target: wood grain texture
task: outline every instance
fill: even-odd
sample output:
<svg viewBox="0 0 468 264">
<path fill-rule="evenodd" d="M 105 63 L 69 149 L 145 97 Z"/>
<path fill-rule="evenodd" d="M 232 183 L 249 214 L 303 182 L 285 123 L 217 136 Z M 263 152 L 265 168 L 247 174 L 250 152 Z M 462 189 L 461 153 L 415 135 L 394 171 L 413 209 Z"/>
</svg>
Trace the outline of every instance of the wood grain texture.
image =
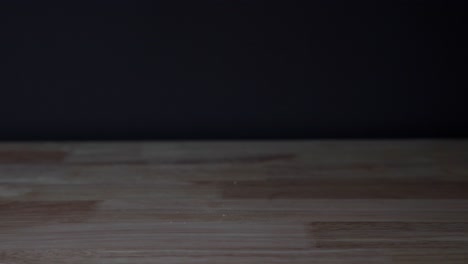
<svg viewBox="0 0 468 264">
<path fill-rule="evenodd" d="M 468 263 L 468 140 L 420 140 L 386 141 L 365 140 L 361 141 L 288 141 L 124 142 L 0 143 L 0 264 L 85 263 L 378 263 L 384 264 Z"/>
</svg>

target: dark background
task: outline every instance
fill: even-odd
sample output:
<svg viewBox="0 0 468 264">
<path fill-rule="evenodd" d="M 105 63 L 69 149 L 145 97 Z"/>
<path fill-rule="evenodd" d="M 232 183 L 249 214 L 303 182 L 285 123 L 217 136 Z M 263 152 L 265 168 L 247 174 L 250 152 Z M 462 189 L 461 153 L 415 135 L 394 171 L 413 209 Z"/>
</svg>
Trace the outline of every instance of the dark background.
<svg viewBox="0 0 468 264">
<path fill-rule="evenodd" d="M 266 138 L 323 138 L 468 137 L 468 121 L 466 69 L 465 10 L 462 1 L 286 1 L 227 0 L 205 1 L 34 1 L 6 0 L 0 2 L 0 140 L 114 139 L 211 139 Z"/>
</svg>

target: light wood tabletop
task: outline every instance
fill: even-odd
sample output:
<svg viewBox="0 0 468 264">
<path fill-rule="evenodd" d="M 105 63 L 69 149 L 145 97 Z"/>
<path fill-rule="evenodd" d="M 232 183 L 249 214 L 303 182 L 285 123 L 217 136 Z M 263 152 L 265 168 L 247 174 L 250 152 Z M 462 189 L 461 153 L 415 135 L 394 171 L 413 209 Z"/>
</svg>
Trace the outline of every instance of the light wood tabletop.
<svg viewBox="0 0 468 264">
<path fill-rule="evenodd" d="M 389 264 L 468 263 L 468 140 L 313 140 L 309 141 L 200 141 L 124 142 L 0 142 L 0 264 L 100 263 L 208 263 L 308 263 L 368 263 Z"/>
</svg>

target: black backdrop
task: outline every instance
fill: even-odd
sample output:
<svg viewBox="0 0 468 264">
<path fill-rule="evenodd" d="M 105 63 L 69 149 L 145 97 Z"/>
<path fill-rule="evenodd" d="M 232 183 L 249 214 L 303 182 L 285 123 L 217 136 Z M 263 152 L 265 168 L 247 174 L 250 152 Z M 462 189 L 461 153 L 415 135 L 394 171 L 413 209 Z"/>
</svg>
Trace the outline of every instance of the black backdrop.
<svg viewBox="0 0 468 264">
<path fill-rule="evenodd" d="M 0 140 L 59 139 L 168 139 L 247 138 L 463 137 L 468 136 L 468 112 L 466 104 L 466 31 L 462 25 L 466 11 L 462 1 L 270 1 L 243 0 L 189 1 L 36 1 L 6 0 L 0 3 Z"/>
</svg>

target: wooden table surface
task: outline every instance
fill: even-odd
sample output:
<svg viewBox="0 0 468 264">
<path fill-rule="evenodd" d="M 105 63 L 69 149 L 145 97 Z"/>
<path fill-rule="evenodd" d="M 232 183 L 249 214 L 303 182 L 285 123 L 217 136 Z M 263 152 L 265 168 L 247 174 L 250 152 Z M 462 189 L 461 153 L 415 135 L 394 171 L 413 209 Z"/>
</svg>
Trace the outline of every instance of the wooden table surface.
<svg viewBox="0 0 468 264">
<path fill-rule="evenodd" d="M 387 264 L 468 263 L 468 141 L 459 140 L 327 141 L 282 141 L 130 142 L 0 143 L 0 264 L 100 263 L 229 263 L 327 263 L 376 263 Z"/>
</svg>

